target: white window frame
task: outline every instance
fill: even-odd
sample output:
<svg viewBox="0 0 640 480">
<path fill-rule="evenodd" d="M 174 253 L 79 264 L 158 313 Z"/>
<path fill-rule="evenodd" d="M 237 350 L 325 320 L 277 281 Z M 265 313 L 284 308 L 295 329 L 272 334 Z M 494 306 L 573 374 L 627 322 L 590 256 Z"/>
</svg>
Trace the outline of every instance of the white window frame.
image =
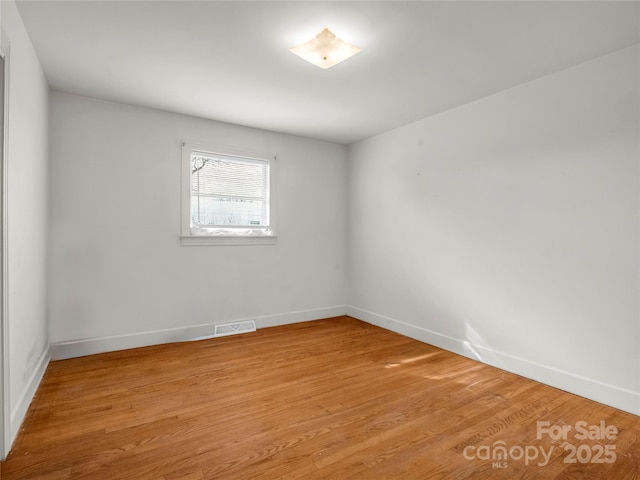
<svg viewBox="0 0 640 480">
<path fill-rule="evenodd" d="M 186 246 L 191 245 L 256 245 L 275 244 L 277 239 L 276 230 L 275 186 L 276 170 L 276 155 L 271 155 L 251 153 L 227 147 L 208 145 L 201 143 L 182 141 L 182 194 L 181 217 L 181 243 Z M 265 233 L 265 225 L 255 229 L 249 228 L 212 228 L 208 233 L 193 231 L 191 223 L 191 156 L 194 151 L 208 154 L 229 156 L 244 159 L 264 161 L 268 162 L 269 174 L 268 216 L 269 222 L 267 229 L 268 233 Z"/>
</svg>

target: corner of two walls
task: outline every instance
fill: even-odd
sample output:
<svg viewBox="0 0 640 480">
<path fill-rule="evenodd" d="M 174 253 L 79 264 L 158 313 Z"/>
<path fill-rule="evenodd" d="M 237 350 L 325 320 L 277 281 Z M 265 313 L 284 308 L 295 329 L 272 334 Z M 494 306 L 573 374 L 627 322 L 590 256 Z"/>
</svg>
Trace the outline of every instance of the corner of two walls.
<svg viewBox="0 0 640 480">
<path fill-rule="evenodd" d="M 635 45 L 361 142 L 349 147 L 349 254 L 350 315 L 501 368 L 635 414 L 640 414 L 639 214 L 640 102 L 638 86 L 640 47 Z"/>
</svg>

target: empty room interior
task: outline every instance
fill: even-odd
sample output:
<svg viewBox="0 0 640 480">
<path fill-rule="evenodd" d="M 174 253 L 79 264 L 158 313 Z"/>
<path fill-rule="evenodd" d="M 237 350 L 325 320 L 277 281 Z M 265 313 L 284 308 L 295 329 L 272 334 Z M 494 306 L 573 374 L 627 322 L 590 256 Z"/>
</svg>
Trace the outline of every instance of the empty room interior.
<svg viewBox="0 0 640 480">
<path fill-rule="evenodd" d="M 339 479 L 637 479 L 640 474 L 640 1 L 295 1 L 4 1 L 0 1 L 2 107 L 1 354 L 0 479 Z"/>
</svg>

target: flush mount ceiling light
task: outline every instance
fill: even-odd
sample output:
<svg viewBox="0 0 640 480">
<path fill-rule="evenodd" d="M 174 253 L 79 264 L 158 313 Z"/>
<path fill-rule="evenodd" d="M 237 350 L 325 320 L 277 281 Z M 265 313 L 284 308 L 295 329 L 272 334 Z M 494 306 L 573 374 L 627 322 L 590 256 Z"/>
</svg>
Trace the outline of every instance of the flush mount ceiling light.
<svg viewBox="0 0 640 480">
<path fill-rule="evenodd" d="M 321 68 L 326 69 L 331 67 L 349 58 L 359 52 L 361 49 L 342 40 L 334 35 L 326 26 L 320 33 L 305 43 L 288 49 L 293 53 L 299 56 L 309 62 Z"/>
</svg>

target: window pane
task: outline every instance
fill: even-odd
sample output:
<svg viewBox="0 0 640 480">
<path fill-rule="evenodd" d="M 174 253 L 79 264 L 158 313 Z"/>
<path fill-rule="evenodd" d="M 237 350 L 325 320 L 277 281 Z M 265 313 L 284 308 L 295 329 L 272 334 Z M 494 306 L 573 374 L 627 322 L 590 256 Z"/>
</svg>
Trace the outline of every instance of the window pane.
<svg viewBox="0 0 640 480">
<path fill-rule="evenodd" d="M 249 227 L 268 226 L 267 202 L 268 196 L 268 162 L 264 161 L 206 154 L 195 152 L 191 154 L 191 213 L 192 225 L 207 226 L 245 226 Z"/>
</svg>

